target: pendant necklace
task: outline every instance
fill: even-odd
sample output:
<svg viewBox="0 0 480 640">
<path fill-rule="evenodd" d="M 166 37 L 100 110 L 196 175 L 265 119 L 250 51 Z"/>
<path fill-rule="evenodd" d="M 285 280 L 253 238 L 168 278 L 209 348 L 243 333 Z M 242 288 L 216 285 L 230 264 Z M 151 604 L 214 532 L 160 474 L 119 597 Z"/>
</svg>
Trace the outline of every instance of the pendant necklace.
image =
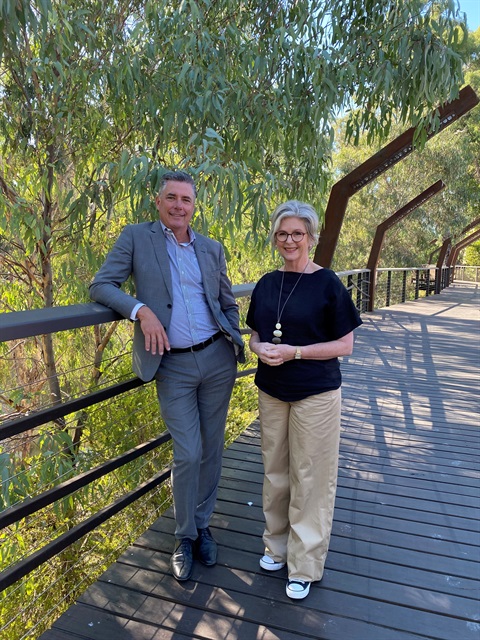
<svg viewBox="0 0 480 640">
<path fill-rule="evenodd" d="M 282 306 L 280 310 L 281 299 L 283 291 L 285 269 L 282 273 L 282 278 L 277 310 L 277 321 L 275 325 L 275 329 L 273 332 L 273 336 L 272 342 L 275 344 L 280 344 L 282 335 L 282 326 L 280 321 L 285 307 L 288 301 L 293 293 L 299 282 L 306 270 L 308 266 L 310 261 L 308 261 L 305 267 L 298 278 L 293 287 Z"/>
</svg>

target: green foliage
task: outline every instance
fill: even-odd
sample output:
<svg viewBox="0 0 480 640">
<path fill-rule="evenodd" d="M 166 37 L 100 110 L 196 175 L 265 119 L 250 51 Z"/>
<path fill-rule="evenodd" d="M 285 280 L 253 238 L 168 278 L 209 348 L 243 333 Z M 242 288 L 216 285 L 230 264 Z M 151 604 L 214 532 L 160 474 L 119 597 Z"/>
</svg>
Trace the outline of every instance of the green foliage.
<svg viewBox="0 0 480 640">
<path fill-rule="evenodd" d="M 0 616 L 3 621 L 13 621 L 8 627 L 9 638 L 19 638 L 41 620 L 39 629 L 44 629 L 92 582 L 172 503 L 168 484 L 129 507 L 38 570 L 4 592 L 0 600 Z M 73 468 L 77 474 L 119 454 L 162 432 L 163 428 L 159 415 L 154 385 L 147 385 L 133 393 L 91 410 L 84 422 L 85 435 L 82 447 L 68 463 L 65 446 L 71 446 L 70 437 L 47 431 L 37 439 L 39 452 L 15 466 L 10 456 L 0 455 L 2 477 L 10 487 L 8 504 L 13 504 L 27 496 L 34 495 L 68 477 Z M 1 541 L 0 570 L 8 567 L 74 526 L 164 468 L 171 461 L 171 444 L 163 447 L 102 478 L 83 490 L 44 510 L 40 514 L 7 529 Z M 250 377 L 240 379 L 235 386 L 227 422 L 226 442 L 230 444 L 256 417 L 256 390 Z M 27 608 L 19 607 L 19 596 L 31 605 Z M 68 421 L 72 428 L 75 421 Z"/>
<path fill-rule="evenodd" d="M 468 81 L 478 89 L 477 36 L 465 38 L 449 2 L 370 0 L 232 2 L 228 1 L 90 0 L 25 0 L 0 3 L 0 101 L 4 118 L 0 119 L 0 278 L 1 312 L 86 301 L 88 282 L 125 223 L 157 218 L 153 200 L 163 168 L 180 167 L 194 174 L 199 187 L 196 227 L 224 242 L 233 283 L 254 282 L 277 263 L 265 241 L 269 215 L 279 201 L 294 197 L 309 201 L 321 212 L 332 178 L 372 154 L 372 147 L 405 126 L 419 124 L 421 148 L 429 123 L 422 120 L 438 104 L 455 97 L 462 81 L 461 56 L 469 57 Z M 106 403 L 8 443 L 0 450 L 1 505 L 2 509 L 140 444 L 163 430 L 152 384 L 115 402 Z M 50 405 L 53 390 L 46 383 L 56 380 L 63 401 L 130 375 L 131 325 L 123 323 L 116 329 L 99 327 L 54 335 L 50 350 L 41 338 L 0 345 L 0 404 L 3 414 L 18 415 Z M 65 595 L 65 606 L 77 595 L 61 584 L 83 585 L 98 576 L 109 562 L 147 527 L 170 500 L 168 485 L 121 514 L 5 593 L 0 603 L 1 620 L 15 620 L 9 629 L 12 639 L 30 631 L 38 619 L 46 627 L 52 605 Z M 153 475 L 171 459 L 170 447 L 136 461 L 43 511 L 40 517 L 4 531 L 0 552 L 1 565 L 6 568 Z M 471 119 L 450 141 L 461 162 L 441 148 L 426 147 L 428 166 L 448 168 L 449 186 L 465 170 L 464 198 L 448 197 L 435 223 L 425 212 L 418 221 L 419 246 L 408 236 L 395 237 L 405 256 L 386 246 L 385 261 L 415 262 L 428 246 L 425 229 L 436 239 L 466 223 L 472 211 L 469 204 L 478 184 L 478 146 L 478 120 Z M 342 267 L 360 267 L 380 210 L 388 214 L 419 190 L 423 169 L 405 165 L 402 173 L 392 173 L 351 200 L 358 224 L 350 225 Z M 251 376 L 236 382 L 225 437 L 229 442 L 256 417 L 256 393 Z M 339 146 L 345 135 L 359 148 Z M 335 129 L 337 115 L 344 116 L 343 129 Z M 19 614 L 18 601 L 33 603 Z M 240 301 L 243 320 L 248 301 Z M 332 149 L 340 150 L 331 165 Z M 244 367 L 256 366 L 254 357 Z"/>
<path fill-rule="evenodd" d="M 464 258 L 462 264 L 469 266 L 480 266 L 480 241 L 476 241 L 470 245 L 465 248 L 464 254 Z"/>
<path fill-rule="evenodd" d="M 239 378 L 235 384 L 230 405 L 227 419 L 225 439 L 227 446 L 233 442 L 258 416 L 257 395 L 257 389 L 254 383 L 252 374 L 243 378 Z M 257 366 L 252 357 L 250 366 Z"/>
<path fill-rule="evenodd" d="M 326 189 L 336 114 L 347 112 L 347 134 L 354 139 L 367 129 L 370 142 L 388 135 L 396 113 L 402 123 L 417 124 L 436 104 L 455 97 L 462 79 L 460 52 L 462 35 L 450 2 L 427 3 L 416 0 L 402 0 L 393 4 L 388 0 L 321 2 L 312 0 L 232 3 L 226 0 L 207 0 L 167 3 L 150 0 L 94 0 L 79 5 L 75 0 L 45 0 L 28 3 L 3 3 L 0 8 L 0 47 L 2 76 L 0 140 L 4 154 L 0 168 L 0 231 L 5 248 L 4 263 L 11 274 L 25 283 L 29 306 L 52 305 L 52 283 L 69 274 L 77 275 L 63 286 L 63 293 L 84 295 L 84 285 L 104 254 L 105 243 L 99 240 L 115 210 L 116 218 L 139 220 L 155 215 L 152 200 L 162 168 L 176 166 L 190 169 L 199 182 L 199 227 L 205 229 L 217 220 L 231 236 L 240 228 L 255 241 L 263 238 L 272 202 L 294 195 L 320 206 Z"/>
<path fill-rule="evenodd" d="M 334 269 L 341 270 L 366 267 L 377 226 L 441 178 L 446 187 L 387 231 L 378 267 L 406 267 L 435 262 L 444 240 L 449 237 L 453 245 L 465 236 L 465 229 L 478 215 L 480 204 L 480 107 L 478 106 L 432 139 L 422 150 L 417 150 L 360 190 L 349 201 L 347 212 L 334 257 Z M 338 145 L 333 161 L 332 180 L 336 182 L 379 150 L 381 145 L 369 145 L 367 136 L 362 136 L 356 148 L 349 145 Z M 470 84 L 479 92 L 480 86 L 480 39 L 471 34 L 464 46 L 468 45 L 468 63 L 466 67 L 466 76 Z M 400 134 L 403 130 L 397 126 L 392 129 L 392 138 Z M 339 123 L 340 135 L 346 125 L 344 121 Z"/>
<path fill-rule="evenodd" d="M 4 443 L 0 452 L 0 474 L 2 481 L 1 508 L 6 508 L 48 489 L 158 435 L 164 430 L 159 411 L 154 385 L 150 384 L 123 396 L 66 418 L 64 429 L 59 430 L 57 424 L 48 424 L 37 431 Z M 44 630 L 60 614 L 59 606 L 66 608 L 91 581 L 95 580 L 115 558 L 155 520 L 172 502 L 168 483 L 162 488 L 153 492 L 63 552 L 47 564 L 6 590 L 0 598 L 0 618 L 8 623 L 9 638 L 20 638 L 37 624 Z M 171 460 L 171 443 L 149 453 L 43 510 L 38 514 L 6 529 L 0 541 L 0 569 L 6 569 L 137 486 L 169 464 Z M 55 334 L 56 350 L 61 356 L 59 363 L 61 385 L 65 392 L 77 396 L 91 384 L 90 368 L 95 349 L 91 328 Z M 231 442 L 256 416 L 256 391 L 251 376 L 239 380 L 235 386 L 227 422 L 226 442 Z M 121 357 L 130 340 L 131 324 L 127 322 L 120 324 L 107 346 L 101 369 L 100 384 L 110 384 L 130 375 L 130 354 Z M 23 403 L 31 409 L 34 397 L 13 389 L 8 398 L 15 398 L 20 412 Z M 33 360 L 34 345 L 22 344 L 26 371 Z M 48 402 L 44 392 L 34 401 L 39 408 Z M 74 446 L 74 434 L 80 426 L 83 433 L 78 445 Z M 28 607 L 18 607 L 19 600 L 30 603 Z M 42 380 L 35 380 L 36 388 L 41 386 Z"/>
</svg>

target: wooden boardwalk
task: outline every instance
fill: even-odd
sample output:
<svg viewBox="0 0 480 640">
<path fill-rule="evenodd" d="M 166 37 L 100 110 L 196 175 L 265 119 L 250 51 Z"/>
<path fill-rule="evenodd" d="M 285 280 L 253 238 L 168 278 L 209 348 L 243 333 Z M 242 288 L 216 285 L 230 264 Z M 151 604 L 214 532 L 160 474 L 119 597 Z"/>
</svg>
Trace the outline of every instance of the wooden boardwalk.
<svg viewBox="0 0 480 640">
<path fill-rule="evenodd" d="M 260 569 L 262 522 L 261 498 L 262 470 L 258 426 L 255 422 L 225 453 L 223 473 L 212 530 L 219 543 L 219 564 L 211 569 L 197 564 L 191 581 L 179 585 L 169 574 L 169 560 L 173 542 L 172 511 L 159 518 L 41 638 L 45 640 L 185 640 L 190 637 L 214 640 L 297 640 L 305 638 L 328 640 L 471 640 L 480 638 L 479 573 L 479 463 L 480 435 L 478 415 L 480 344 L 477 289 L 474 284 L 458 283 L 436 296 L 363 315 L 364 325 L 358 330 L 354 355 L 344 360 L 344 403 L 339 480 L 332 539 L 323 581 L 314 585 L 307 600 L 294 602 L 285 597 L 286 570 L 270 575 Z"/>
</svg>

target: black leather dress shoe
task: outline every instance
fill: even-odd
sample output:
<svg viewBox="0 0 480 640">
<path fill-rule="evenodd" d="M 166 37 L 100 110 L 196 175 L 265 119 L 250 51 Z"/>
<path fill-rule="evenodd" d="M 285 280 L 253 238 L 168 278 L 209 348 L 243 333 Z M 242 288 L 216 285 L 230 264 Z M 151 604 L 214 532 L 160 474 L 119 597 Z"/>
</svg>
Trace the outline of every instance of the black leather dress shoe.
<svg viewBox="0 0 480 640">
<path fill-rule="evenodd" d="M 207 566 L 212 566 L 216 564 L 217 560 L 217 544 L 212 536 L 208 527 L 203 529 L 198 529 L 198 537 L 195 543 L 195 547 L 196 555 L 203 564 Z"/>
<path fill-rule="evenodd" d="M 193 568 L 193 541 L 186 538 L 181 540 L 176 540 L 175 549 L 170 562 L 172 573 L 175 578 L 179 581 L 185 581 L 191 578 Z"/>
</svg>

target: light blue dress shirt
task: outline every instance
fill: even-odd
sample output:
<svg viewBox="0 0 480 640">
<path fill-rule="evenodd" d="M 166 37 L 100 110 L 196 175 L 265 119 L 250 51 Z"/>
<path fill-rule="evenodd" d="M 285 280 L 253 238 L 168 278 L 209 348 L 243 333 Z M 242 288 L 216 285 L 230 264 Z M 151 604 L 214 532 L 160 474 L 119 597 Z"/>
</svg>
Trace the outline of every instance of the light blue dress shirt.
<svg viewBox="0 0 480 640">
<path fill-rule="evenodd" d="M 190 241 L 186 243 L 178 243 L 173 232 L 162 224 L 162 228 L 165 235 L 170 264 L 173 292 L 173 303 L 171 321 L 167 333 L 171 348 L 183 348 L 192 346 L 208 339 L 218 331 L 218 327 L 208 305 L 204 291 L 201 273 L 194 248 L 195 236 L 193 230 L 189 229 Z M 131 317 L 134 321 L 138 310 L 144 304 L 139 302 L 133 310 Z"/>
</svg>

